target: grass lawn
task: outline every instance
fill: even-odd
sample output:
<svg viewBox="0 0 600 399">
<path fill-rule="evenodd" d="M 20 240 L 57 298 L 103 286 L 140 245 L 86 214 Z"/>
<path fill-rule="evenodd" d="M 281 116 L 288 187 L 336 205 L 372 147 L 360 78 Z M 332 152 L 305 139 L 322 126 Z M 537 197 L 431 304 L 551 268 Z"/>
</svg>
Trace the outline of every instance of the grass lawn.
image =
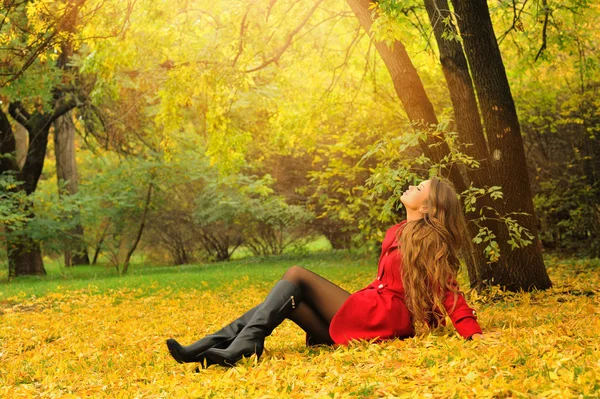
<svg viewBox="0 0 600 399">
<path fill-rule="evenodd" d="M 262 300 L 270 287 L 288 267 L 298 263 L 353 291 L 369 283 L 376 273 L 376 259 L 365 260 L 330 251 L 299 256 L 291 254 L 275 257 L 238 259 L 229 263 L 175 267 L 134 267 L 127 276 L 118 276 L 112 269 L 103 267 L 81 267 L 62 269 L 55 265 L 48 267 L 49 275 L 42 278 L 24 278 L 0 283 L 0 398 L 27 397 L 54 398 L 185 398 L 300 397 L 347 398 L 394 397 L 474 398 L 598 397 L 600 361 L 599 261 L 548 260 L 549 271 L 555 287 L 544 292 L 510 294 L 495 289 L 480 293 L 468 293 L 468 299 L 478 311 L 480 323 L 485 331 L 499 332 L 498 336 L 483 342 L 465 341 L 458 337 L 451 325 L 431 333 L 422 330 L 416 338 L 373 344 L 358 342 L 349 346 L 305 348 L 303 332 L 288 320 L 266 340 L 266 351 L 261 360 L 247 359 L 231 370 L 213 366 L 197 373 L 195 364 L 177 364 L 168 354 L 164 341 L 170 336 L 189 343 L 218 328 Z"/>
</svg>

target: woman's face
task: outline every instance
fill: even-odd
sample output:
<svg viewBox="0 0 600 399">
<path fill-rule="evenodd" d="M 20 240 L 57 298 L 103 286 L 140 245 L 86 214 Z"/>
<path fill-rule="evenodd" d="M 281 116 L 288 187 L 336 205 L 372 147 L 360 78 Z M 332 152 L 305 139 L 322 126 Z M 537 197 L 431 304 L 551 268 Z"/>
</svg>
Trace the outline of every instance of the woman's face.
<svg viewBox="0 0 600 399">
<path fill-rule="evenodd" d="M 401 197 L 401 202 L 403 203 L 407 210 L 413 210 L 417 211 L 422 210 L 425 203 L 429 196 L 430 188 L 430 180 L 426 180 L 416 186 L 409 186 L 409 189 L 404 192 Z"/>
</svg>

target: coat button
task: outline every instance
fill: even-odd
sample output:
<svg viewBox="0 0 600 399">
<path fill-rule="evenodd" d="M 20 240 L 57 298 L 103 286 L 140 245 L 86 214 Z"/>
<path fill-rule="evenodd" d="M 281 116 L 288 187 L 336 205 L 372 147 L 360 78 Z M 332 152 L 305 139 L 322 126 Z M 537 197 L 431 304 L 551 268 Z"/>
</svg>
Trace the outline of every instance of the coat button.
<svg viewBox="0 0 600 399">
<path fill-rule="evenodd" d="M 380 289 L 381 289 L 385 286 L 382 284 L 381 284 L 377 287 Z"/>
</svg>

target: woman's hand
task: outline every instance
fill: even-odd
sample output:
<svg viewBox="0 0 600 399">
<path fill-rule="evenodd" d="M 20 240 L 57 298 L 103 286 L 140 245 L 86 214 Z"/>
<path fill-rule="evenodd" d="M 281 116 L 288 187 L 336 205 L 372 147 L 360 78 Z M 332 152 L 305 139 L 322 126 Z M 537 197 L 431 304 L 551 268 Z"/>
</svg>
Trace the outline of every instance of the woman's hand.
<svg viewBox="0 0 600 399">
<path fill-rule="evenodd" d="M 492 332 L 484 334 L 478 333 L 477 333 L 471 336 L 471 339 L 475 341 L 489 341 L 495 339 L 496 339 L 500 336 L 500 332 Z"/>
</svg>

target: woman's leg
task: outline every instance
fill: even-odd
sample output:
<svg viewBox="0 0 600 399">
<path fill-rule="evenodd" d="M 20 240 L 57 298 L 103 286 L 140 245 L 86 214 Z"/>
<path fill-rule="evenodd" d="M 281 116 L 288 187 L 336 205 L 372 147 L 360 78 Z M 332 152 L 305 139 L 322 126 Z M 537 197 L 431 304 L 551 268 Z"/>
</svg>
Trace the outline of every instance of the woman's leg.
<svg viewBox="0 0 600 399">
<path fill-rule="evenodd" d="M 292 282 L 300 288 L 302 293 L 302 299 L 305 304 L 309 305 L 312 310 L 319 315 L 322 320 L 329 326 L 330 322 L 346 300 L 351 294 L 335 284 L 313 272 L 298 266 L 293 266 L 283 275 L 282 280 L 286 280 Z"/>
<path fill-rule="evenodd" d="M 296 324 L 303 330 L 306 332 L 306 345 L 315 345 L 319 344 L 330 345 L 334 343 L 329 334 L 329 324 L 324 321 L 319 314 L 314 311 L 309 305 L 302 301 L 287 318 Z"/>
<path fill-rule="evenodd" d="M 226 349 L 212 348 L 206 351 L 205 356 L 213 362 L 226 366 L 232 366 L 243 357 L 247 357 L 255 354 L 260 357 L 264 348 L 264 338 L 286 318 L 296 319 L 297 323 L 310 334 L 315 334 L 325 341 L 331 342 L 331 338 L 327 339 L 329 323 L 350 294 L 341 288 L 316 274 L 298 266 L 294 266 L 287 271 L 282 278 L 273 288 L 250 321 Z M 291 314 L 299 310 L 295 317 Z M 300 307 L 303 303 L 308 307 Z"/>
<path fill-rule="evenodd" d="M 226 348 L 235 338 L 238 334 L 252 318 L 258 307 L 257 306 L 244 313 L 242 316 L 228 324 L 218 331 L 208 335 L 197 341 L 187 346 L 183 346 L 173 338 L 168 339 L 166 343 L 170 353 L 175 360 L 180 363 L 195 362 L 204 363 L 205 359 L 203 353 L 207 350 L 213 347 L 218 348 Z"/>
</svg>

